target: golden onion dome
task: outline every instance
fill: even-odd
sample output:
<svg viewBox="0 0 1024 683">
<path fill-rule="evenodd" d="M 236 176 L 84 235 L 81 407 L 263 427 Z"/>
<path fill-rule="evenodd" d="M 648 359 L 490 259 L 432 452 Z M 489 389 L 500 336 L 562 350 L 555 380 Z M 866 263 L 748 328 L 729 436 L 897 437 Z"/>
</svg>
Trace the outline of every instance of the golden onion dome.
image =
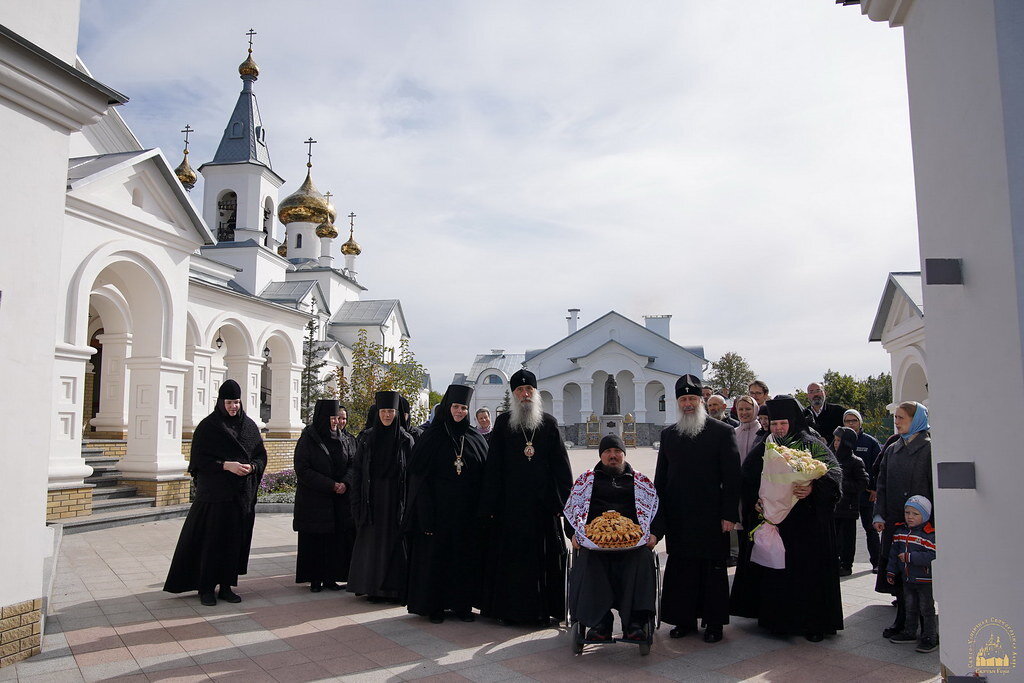
<svg viewBox="0 0 1024 683">
<path fill-rule="evenodd" d="M 286 225 L 297 222 L 303 222 L 320 224 L 328 222 L 329 217 L 328 204 L 324 197 L 316 188 L 311 179 L 311 173 L 308 169 L 306 178 L 298 190 L 283 200 L 279 206 L 278 215 L 280 222 Z"/>
<path fill-rule="evenodd" d="M 252 57 L 252 51 L 250 47 L 246 60 L 238 66 L 239 75 L 243 77 L 251 77 L 254 79 L 258 78 L 259 73 L 259 69 Z"/>
<path fill-rule="evenodd" d="M 191 190 L 194 186 L 198 179 L 196 172 L 192 169 L 188 161 L 188 152 L 186 148 L 184 153 L 183 160 L 179 166 L 174 171 L 175 175 L 186 189 Z"/>
<path fill-rule="evenodd" d="M 325 222 L 318 226 L 315 231 L 317 236 L 321 238 L 335 238 L 339 235 L 333 223 Z"/>
<path fill-rule="evenodd" d="M 277 251 L 278 255 L 282 257 L 287 257 L 287 243 L 283 243 L 277 247 Z"/>
<path fill-rule="evenodd" d="M 349 256 L 357 256 L 361 254 L 361 246 L 354 240 L 352 228 L 350 230 L 350 237 L 341 247 L 342 254 Z"/>
</svg>

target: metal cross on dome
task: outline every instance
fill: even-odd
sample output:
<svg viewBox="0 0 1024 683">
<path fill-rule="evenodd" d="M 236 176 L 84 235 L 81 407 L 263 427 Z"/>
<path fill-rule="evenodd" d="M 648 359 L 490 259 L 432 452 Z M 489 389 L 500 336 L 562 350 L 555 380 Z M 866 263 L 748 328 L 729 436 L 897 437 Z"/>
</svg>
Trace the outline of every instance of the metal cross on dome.
<svg viewBox="0 0 1024 683">
<path fill-rule="evenodd" d="M 253 40 L 253 36 L 257 35 L 257 32 L 252 28 L 245 34 L 248 36 L 249 48 L 248 48 L 250 53 L 252 52 Z"/>
<path fill-rule="evenodd" d="M 195 131 L 190 125 L 191 124 L 186 124 L 185 128 L 179 131 L 185 134 L 185 138 L 184 142 L 185 146 L 184 153 L 188 155 L 189 137 L 190 133 Z"/>
<path fill-rule="evenodd" d="M 313 144 L 317 144 L 318 141 L 314 140 L 311 136 L 303 143 L 308 146 L 307 157 L 307 166 L 311 168 L 312 146 Z"/>
<path fill-rule="evenodd" d="M 350 228 L 354 228 L 354 219 L 357 215 L 353 212 L 348 215 L 350 219 Z"/>
</svg>

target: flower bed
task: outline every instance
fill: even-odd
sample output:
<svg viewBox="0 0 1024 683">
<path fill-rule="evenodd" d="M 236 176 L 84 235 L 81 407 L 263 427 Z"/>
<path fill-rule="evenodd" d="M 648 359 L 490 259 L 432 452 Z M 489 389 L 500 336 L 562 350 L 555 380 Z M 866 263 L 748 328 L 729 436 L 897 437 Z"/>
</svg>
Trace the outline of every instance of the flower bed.
<svg viewBox="0 0 1024 683">
<path fill-rule="evenodd" d="M 287 469 L 273 473 L 265 474 L 260 484 L 257 498 L 257 502 L 284 503 L 293 503 L 297 481 L 295 469 Z"/>
</svg>

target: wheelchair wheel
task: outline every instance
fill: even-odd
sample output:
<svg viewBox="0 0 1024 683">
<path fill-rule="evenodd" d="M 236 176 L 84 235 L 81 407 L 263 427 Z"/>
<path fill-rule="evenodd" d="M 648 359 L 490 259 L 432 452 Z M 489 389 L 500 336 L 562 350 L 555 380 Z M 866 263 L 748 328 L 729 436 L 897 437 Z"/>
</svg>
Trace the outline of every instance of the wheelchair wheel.
<svg viewBox="0 0 1024 683">
<path fill-rule="evenodd" d="M 649 618 L 644 630 L 646 638 L 647 639 L 639 644 L 640 655 L 645 656 L 650 654 L 651 648 L 653 641 L 653 634 L 656 622 L 656 617 Z"/>
<path fill-rule="evenodd" d="M 578 621 L 574 621 L 571 625 L 570 633 L 572 652 L 576 655 L 582 654 L 584 647 L 584 638 L 583 625 Z"/>
<path fill-rule="evenodd" d="M 639 651 L 641 656 L 646 656 L 650 654 L 651 647 L 651 643 L 647 642 L 643 642 L 639 644 Z"/>
</svg>

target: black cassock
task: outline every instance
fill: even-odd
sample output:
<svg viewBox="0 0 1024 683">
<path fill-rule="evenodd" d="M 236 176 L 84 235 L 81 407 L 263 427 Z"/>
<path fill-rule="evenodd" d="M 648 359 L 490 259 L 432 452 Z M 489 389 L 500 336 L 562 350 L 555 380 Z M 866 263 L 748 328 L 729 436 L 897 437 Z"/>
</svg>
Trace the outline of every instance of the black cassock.
<svg viewBox="0 0 1024 683">
<path fill-rule="evenodd" d="M 739 559 L 729 609 L 733 615 L 758 619 L 759 625 L 779 634 L 807 635 L 815 633 L 832 634 L 844 627 L 838 572 L 838 559 L 834 533 L 833 510 L 840 497 L 842 474 L 835 457 L 828 453 L 823 459 L 831 466 L 828 474 L 814 481 L 810 495 L 796 503 L 786 518 L 777 528 L 785 546 L 785 569 L 772 569 L 750 562 L 750 546 Z M 765 447 L 762 442 L 751 451 L 742 466 L 742 501 L 743 527 L 749 531 L 755 529 L 760 520 L 754 506 L 758 499 Z M 824 448 L 824 443 L 804 431 L 798 437 L 805 445 L 815 440 Z"/>
<path fill-rule="evenodd" d="M 298 534 L 296 565 L 296 582 L 347 582 L 355 533 L 351 510 L 351 493 L 356 443 L 354 437 L 343 431 L 338 432 L 337 438 L 325 437 L 311 424 L 305 428 L 296 444 L 294 462 L 298 484 L 295 498 L 293 528 Z M 336 482 L 345 482 L 347 489 L 344 494 L 333 493 Z"/>
<path fill-rule="evenodd" d="M 610 628 L 613 624 L 610 609 L 618 610 L 624 631 L 628 630 L 630 621 L 640 626 L 655 610 L 656 590 L 656 572 L 651 548 L 641 547 L 627 550 L 597 550 L 582 548 L 578 551 L 570 574 L 569 591 L 569 604 L 571 616 L 589 628 L 603 623 Z M 594 480 L 587 523 L 609 510 L 613 510 L 637 523 L 633 469 L 626 463 L 624 474 L 616 475 L 607 472 L 600 462 L 594 469 Z M 574 531 L 566 520 L 566 533 L 571 537 Z"/>
<path fill-rule="evenodd" d="M 468 614 L 479 601 L 483 554 L 478 513 L 487 451 L 486 440 L 463 419 L 462 426 L 436 417 L 434 421 L 415 445 L 409 467 L 410 488 L 407 517 L 403 525 L 409 535 L 410 571 L 407 603 L 409 612 L 426 616 L 448 610 L 460 615 Z M 461 467 L 456 467 L 456 454 L 461 452 Z"/>
<path fill-rule="evenodd" d="M 202 420 L 193 433 L 188 471 L 194 478 L 196 493 L 181 531 L 164 586 L 164 591 L 177 593 L 194 590 L 211 591 L 218 585 L 225 587 L 238 586 L 238 576 L 246 574 L 255 517 L 256 496 L 267 462 L 267 455 L 259 430 L 253 421 L 241 411 L 233 418 L 221 413 L 218 409 Z M 235 461 L 253 466 L 249 475 L 239 476 L 222 469 L 225 461 Z"/>
<path fill-rule="evenodd" d="M 702 431 L 694 437 L 683 435 L 673 426 L 662 431 L 654 481 L 659 497 L 659 509 L 651 531 L 659 538 L 665 536 L 668 555 L 662 594 L 662 621 L 687 629 L 695 629 L 699 618 L 709 625 L 718 626 L 728 623 L 729 586 L 726 564 L 730 547 L 728 533 L 722 532 L 722 520 L 738 521 L 740 474 L 740 460 L 733 428 L 712 418 L 708 418 Z"/>
<path fill-rule="evenodd" d="M 572 483 L 571 470 L 566 449 L 553 416 L 546 414 L 536 430 L 511 429 L 509 425 L 510 413 L 504 413 L 496 419 L 490 443 L 481 498 L 481 512 L 488 526 L 486 537 L 489 545 L 485 562 L 484 593 L 481 608 L 482 614 L 514 622 L 528 622 L 564 616 L 564 577 L 566 553 L 560 520 Z M 524 453 L 528 437 L 532 437 L 535 454 L 529 460 Z"/>
<path fill-rule="evenodd" d="M 401 528 L 406 496 L 406 469 L 413 445 L 413 437 L 394 421 L 388 428 L 379 424 L 363 432 L 359 438 L 356 461 L 353 468 L 352 511 L 357 530 L 349 574 L 348 591 L 373 597 L 404 601 L 407 581 L 407 552 Z"/>
</svg>

